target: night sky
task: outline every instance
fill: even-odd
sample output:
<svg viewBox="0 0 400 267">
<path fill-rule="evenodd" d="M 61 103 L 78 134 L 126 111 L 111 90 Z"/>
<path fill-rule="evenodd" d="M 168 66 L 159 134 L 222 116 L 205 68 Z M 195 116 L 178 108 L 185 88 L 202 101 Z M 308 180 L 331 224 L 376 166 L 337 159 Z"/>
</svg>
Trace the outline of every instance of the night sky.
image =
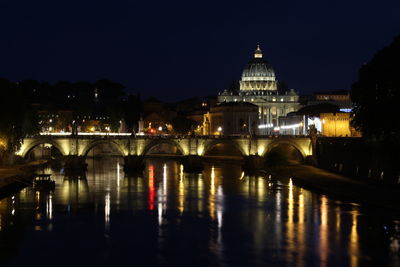
<svg viewBox="0 0 400 267">
<path fill-rule="evenodd" d="M 369 61 L 375 52 L 391 42 L 394 36 L 400 34 L 400 1 L 315 0 L 299 1 L 150 1 L 65 1 L 61 0 L 43 1 L 0 0 L 0 76 L 15 81 L 27 79 L 35 79 L 53 83 L 61 80 L 72 81 L 93 81 L 104 78 L 120 82 L 132 93 L 140 92 L 144 98 L 153 96 L 170 102 L 193 96 L 215 95 L 227 87 L 231 81 L 240 79 L 242 69 L 251 58 L 257 43 L 261 45 L 265 57 L 274 67 L 278 80 L 285 81 L 289 86 L 302 94 L 318 91 L 350 89 L 351 84 L 355 81 L 360 65 Z"/>
</svg>

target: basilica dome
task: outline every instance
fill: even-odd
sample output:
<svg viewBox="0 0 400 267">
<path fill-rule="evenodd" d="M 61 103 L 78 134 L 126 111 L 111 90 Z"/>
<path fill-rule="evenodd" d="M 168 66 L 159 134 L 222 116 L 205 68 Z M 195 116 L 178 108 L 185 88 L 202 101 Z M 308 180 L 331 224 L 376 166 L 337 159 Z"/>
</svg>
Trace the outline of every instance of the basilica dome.
<svg viewBox="0 0 400 267">
<path fill-rule="evenodd" d="M 263 59 L 263 54 L 258 44 L 254 54 L 254 58 L 250 61 L 244 69 L 242 73 L 240 84 L 240 90 L 257 90 L 255 91 L 265 90 L 272 91 L 277 90 L 277 84 L 274 71 L 270 64 Z"/>
</svg>

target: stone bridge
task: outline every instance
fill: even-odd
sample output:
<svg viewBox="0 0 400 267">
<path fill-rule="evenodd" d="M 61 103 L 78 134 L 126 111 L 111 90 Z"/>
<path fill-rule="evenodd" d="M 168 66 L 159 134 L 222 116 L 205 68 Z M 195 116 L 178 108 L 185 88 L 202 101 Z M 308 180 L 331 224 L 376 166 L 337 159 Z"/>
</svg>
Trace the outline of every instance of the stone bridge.
<svg viewBox="0 0 400 267">
<path fill-rule="evenodd" d="M 101 144 L 109 144 L 113 146 L 120 152 L 121 156 L 127 156 L 131 155 L 144 156 L 148 155 L 152 148 L 162 144 L 168 144 L 175 148 L 184 156 L 194 155 L 199 156 L 204 156 L 210 149 L 219 144 L 231 145 L 241 152 L 242 156 L 259 156 L 263 157 L 276 147 L 284 145 L 292 147 L 300 153 L 303 158 L 312 155 L 312 146 L 310 137 L 300 137 L 278 136 L 275 137 L 267 136 L 250 137 L 246 136 L 145 136 L 119 135 L 93 135 L 80 135 L 76 136 L 66 135 L 41 135 L 34 137 L 24 139 L 23 143 L 17 154 L 23 157 L 27 156 L 32 149 L 43 144 L 48 144 L 53 146 L 58 149 L 63 156 L 81 156 L 86 157 L 91 149 Z"/>
</svg>

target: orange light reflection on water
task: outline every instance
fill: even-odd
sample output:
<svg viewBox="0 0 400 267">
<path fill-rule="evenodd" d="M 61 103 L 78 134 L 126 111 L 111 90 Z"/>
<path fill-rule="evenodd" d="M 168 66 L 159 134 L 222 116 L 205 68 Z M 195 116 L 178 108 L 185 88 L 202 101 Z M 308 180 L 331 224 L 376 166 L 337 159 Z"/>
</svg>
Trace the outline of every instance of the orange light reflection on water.
<svg viewBox="0 0 400 267">
<path fill-rule="evenodd" d="M 149 203 L 149 210 L 154 210 L 155 198 L 155 193 L 154 176 L 154 165 L 150 165 L 149 168 L 149 197 L 148 195 Z"/>
</svg>

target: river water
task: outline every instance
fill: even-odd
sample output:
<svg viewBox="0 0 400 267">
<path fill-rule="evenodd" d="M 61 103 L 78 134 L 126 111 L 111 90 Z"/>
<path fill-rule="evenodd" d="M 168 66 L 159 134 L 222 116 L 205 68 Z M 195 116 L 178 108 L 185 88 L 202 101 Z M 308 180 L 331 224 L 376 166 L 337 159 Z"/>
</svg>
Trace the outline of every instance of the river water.
<svg viewBox="0 0 400 267">
<path fill-rule="evenodd" d="M 175 161 L 162 159 L 147 159 L 144 174 L 136 177 L 124 177 L 121 158 L 88 159 L 89 166 L 85 177 L 65 177 L 62 170 L 54 171 L 47 169 L 57 183 L 54 191 L 37 191 L 32 187 L 28 187 L 13 195 L 0 201 L 0 266 L 207 266 L 399 266 L 400 224 L 395 215 L 383 210 L 338 201 L 295 186 L 290 178 L 277 180 L 273 177 L 244 175 L 237 164 L 208 164 L 201 174 L 184 173 L 181 166 Z"/>
</svg>

